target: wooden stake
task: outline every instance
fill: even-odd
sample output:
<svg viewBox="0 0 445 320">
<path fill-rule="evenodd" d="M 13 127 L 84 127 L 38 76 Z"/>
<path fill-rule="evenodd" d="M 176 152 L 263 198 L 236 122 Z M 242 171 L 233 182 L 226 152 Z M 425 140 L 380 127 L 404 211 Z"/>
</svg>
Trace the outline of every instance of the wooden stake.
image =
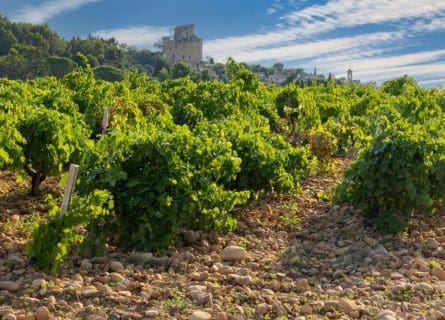
<svg viewBox="0 0 445 320">
<path fill-rule="evenodd" d="M 105 108 L 104 111 L 102 122 L 102 129 L 103 133 L 106 133 L 109 125 L 109 108 Z"/>
<path fill-rule="evenodd" d="M 74 164 L 71 164 L 70 166 L 68 180 L 65 190 L 64 196 L 61 207 L 60 212 L 60 216 L 64 215 L 68 209 L 69 205 L 74 189 L 76 181 L 79 168 L 79 166 Z"/>
</svg>

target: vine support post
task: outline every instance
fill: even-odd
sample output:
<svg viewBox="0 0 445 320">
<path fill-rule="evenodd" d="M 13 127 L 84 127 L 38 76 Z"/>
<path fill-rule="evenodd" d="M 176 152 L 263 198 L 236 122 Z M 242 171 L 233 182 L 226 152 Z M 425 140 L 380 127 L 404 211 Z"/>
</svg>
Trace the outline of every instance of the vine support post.
<svg viewBox="0 0 445 320">
<path fill-rule="evenodd" d="M 109 108 L 105 108 L 104 110 L 102 122 L 102 133 L 107 133 L 108 125 L 109 127 L 109 116 L 110 110 Z"/>
<path fill-rule="evenodd" d="M 65 191 L 60 211 L 60 216 L 64 215 L 68 209 L 69 205 L 74 189 L 76 181 L 79 168 L 79 166 L 75 164 L 71 164 L 70 166 L 68 179 L 67 184 L 65 188 Z"/>
</svg>

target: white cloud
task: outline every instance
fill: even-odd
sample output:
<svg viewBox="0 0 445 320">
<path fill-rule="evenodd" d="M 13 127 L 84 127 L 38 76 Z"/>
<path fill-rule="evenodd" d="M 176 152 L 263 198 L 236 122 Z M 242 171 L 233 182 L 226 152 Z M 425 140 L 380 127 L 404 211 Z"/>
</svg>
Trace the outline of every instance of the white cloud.
<svg viewBox="0 0 445 320">
<path fill-rule="evenodd" d="M 276 51 L 281 52 L 286 48 L 290 51 L 298 43 L 305 42 L 317 35 L 329 32 L 339 28 L 351 27 L 368 24 L 374 24 L 398 21 L 406 21 L 410 19 L 421 19 L 428 22 L 442 13 L 445 14 L 445 0 L 426 1 L 408 0 L 332 0 L 323 5 L 314 5 L 287 14 L 280 19 L 287 25 L 265 33 L 253 33 L 242 36 L 221 38 L 209 41 L 204 44 L 209 55 L 224 59 L 228 56 L 240 56 L 240 52 L 251 54 L 257 52 L 263 52 L 272 48 Z M 434 26 L 438 26 L 443 22 L 439 20 Z M 406 28 L 409 32 L 416 31 L 411 28 Z M 406 36 L 411 36 L 407 31 Z M 252 57 L 257 56 L 257 54 L 253 54 Z"/>
<path fill-rule="evenodd" d="M 267 14 L 270 15 L 274 14 L 275 13 L 280 10 L 284 9 L 284 8 L 280 2 L 280 0 L 275 0 L 271 7 L 270 6 L 267 10 Z"/>
<path fill-rule="evenodd" d="M 362 77 L 366 80 L 384 80 L 390 77 L 411 73 L 418 76 L 427 77 L 427 69 L 433 76 L 443 72 L 443 64 L 437 61 L 445 59 L 445 50 L 428 51 L 411 54 L 399 54 L 413 45 L 413 39 L 418 39 L 419 33 L 445 30 L 445 0 L 424 1 L 412 0 L 327 0 L 324 4 L 310 5 L 302 9 L 292 9 L 281 17 L 274 30 L 212 40 L 204 43 L 205 53 L 223 62 L 229 55 L 240 61 L 249 63 L 258 62 L 284 61 L 294 62 L 295 66 L 311 67 L 315 66 L 324 72 L 342 73 L 352 67 L 357 77 Z M 375 25 L 379 27 L 380 32 L 362 34 L 358 26 Z M 339 37 L 333 32 L 341 29 L 343 35 Z M 289 0 L 289 4 L 297 1 Z"/>
<path fill-rule="evenodd" d="M 433 62 L 445 58 L 445 50 L 434 50 L 428 51 L 391 56 L 364 57 L 364 54 L 360 53 L 355 56 L 343 55 L 331 55 L 330 57 L 318 58 L 311 61 L 312 64 L 317 66 L 320 70 L 324 70 L 338 74 L 340 76 L 345 76 L 346 70 L 350 68 L 358 75 L 369 76 L 371 77 L 378 74 L 384 70 L 400 70 L 396 68 L 401 68 Z"/>
<path fill-rule="evenodd" d="M 435 79 L 420 81 L 419 80 L 419 84 L 424 85 L 445 85 L 445 78 L 437 78 Z"/>
<path fill-rule="evenodd" d="M 413 30 L 419 32 L 431 32 L 435 31 L 444 30 L 445 28 L 445 15 L 443 16 L 438 16 L 426 21 L 425 20 L 419 21 L 412 27 Z"/>
<path fill-rule="evenodd" d="M 283 18 L 290 23 L 300 24 L 307 23 L 331 30 L 340 27 L 349 27 L 368 24 L 377 24 L 387 22 L 398 21 L 402 19 L 406 19 L 421 18 L 425 19 L 432 18 L 441 11 L 445 11 L 445 0 L 424 1 L 412 0 L 332 0 L 322 5 L 314 5 L 301 10 L 290 13 Z"/>
<path fill-rule="evenodd" d="M 65 12 L 74 10 L 86 5 L 93 3 L 103 1 L 101 0 L 49 0 L 37 5 L 33 6 L 27 5 L 17 10 L 13 17 L 13 21 L 17 21 L 35 23 L 42 23 L 49 20 L 53 17 L 61 14 Z"/>
<path fill-rule="evenodd" d="M 274 47 L 252 48 L 247 48 L 237 49 L 230 45 L 223 45 L 222 42 L 218 48 L 214 43 L 204 44 L 207 56 L 209 55 L 220 61 L 230 56 L 240 61 L 249 63 L 270 60 L 291 61 L 312 58 L 316 58 L 322 55 L 337 53 L 350 53 L 359 50 L 366 51 L 370 50 L 377 45 L 388 44 L 400 39 L 404 36 L 402 32 L 378 32 L 367 34 L 316 41 L 300 43 L 292 43 Z M 254 41 L 254 36 L 247 41 Z"/>
<path fill-rule="evenodd" d="M 105 38 L 113 38 L 117 39 L 120 43 L 124 43 L 131 46 L 141 47 L 152 48 L 155 43 L 159 41 L 165 36 L 169 36 L 172 32 L 173 28 L 171 27 L 159 26 L 130 26 L 125 28 L 115 29 L 101 30 L 94 33 L 95 36 L 99 36 Z"/>
<path fill-rule="evenodd" d="M 369 71 L 363 72 L 357 72 L 357 78 L 366 81 L 384 81 L 396 77 L 407 75 L 417 78 L 424 78 L 428 79 L 442 77 L 445 73 L 445 62 L 435 62 L 437 63 L 420 64 L 416 65 L 387 68 L 380 70 Z"/>
<path fill-rule="evenodd" d="M 246 50 L 252 48 L 265 47 L 269 47 L 285 43 L 290 42 L 298 37 L 299 32 L 298 28 L 292 27 L 293 28 L 281 29 L 265 33 L 254 33 L 236 37 L 229 37 L 207 41 L 205 44 L 206 48 L 209 52 L 216 52 L 224 48 L 225 51 Z"/>
<path fill-rule="evenodd" d="M 370 58 L 361 58 L 359 53 L 356 58 L 348 59 L 347 55 L 332 55 L 330 59 L 314 59 L 302 67 L 309 68 L 316 64 L 318 70 L 335 73 L 339 77 L 345 77 L 347 69 L 351 68 L 354 72 L 354 78 L 359 79 L 364 82 L 373 81 L 382 82 L 386 80 L 407 74 L 418 79 L 423 79 L 419 82 L 423 85 L 440 84 L 445 84 L 443 77 L 445 73 L 445 61 L 441 61 L 445 56 L 445 50 L 435 50 L 393 56 Z"/>
</svg>

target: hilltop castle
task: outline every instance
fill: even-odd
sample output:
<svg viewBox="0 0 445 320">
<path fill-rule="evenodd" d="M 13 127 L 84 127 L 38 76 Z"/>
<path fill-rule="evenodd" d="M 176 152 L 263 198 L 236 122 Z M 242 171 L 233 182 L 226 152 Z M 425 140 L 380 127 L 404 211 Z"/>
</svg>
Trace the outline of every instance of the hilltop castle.
<svg viewBox="0 0 445 320">
<path fill-rule="evenodd" d="M 190 25 L 176 26 L 175 29 L 174 39 L 172 40 L 168 37 L 163 37 L 163 52 L 167 62 L 173 64 L 179 61 L 182 61 L 192 66 L 196 66 L 202 62 L 203 50 L 203 44 L 202 39 L 194 34 L 194 24 L 188 24 Z"/>
</svg>

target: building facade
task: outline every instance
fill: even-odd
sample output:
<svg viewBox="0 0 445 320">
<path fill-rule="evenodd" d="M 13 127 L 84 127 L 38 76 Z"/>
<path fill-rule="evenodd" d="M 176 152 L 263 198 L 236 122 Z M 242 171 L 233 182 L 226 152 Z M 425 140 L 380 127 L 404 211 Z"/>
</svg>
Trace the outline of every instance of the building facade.
<svg viewBox="0 0 445 320">
<path fill-rule="evenodd" d="M 173 40 L 168 37 L 163 37 L 163 50 L 164 56 L 168 63 L 173 64 L 179 61 L 182 61 L 193 66 L 197 66 L 203 61 L 203 40 L 194 34 L 194 24 L 189 24 L 175 27 L 175 32 Z"/>
</svg>

